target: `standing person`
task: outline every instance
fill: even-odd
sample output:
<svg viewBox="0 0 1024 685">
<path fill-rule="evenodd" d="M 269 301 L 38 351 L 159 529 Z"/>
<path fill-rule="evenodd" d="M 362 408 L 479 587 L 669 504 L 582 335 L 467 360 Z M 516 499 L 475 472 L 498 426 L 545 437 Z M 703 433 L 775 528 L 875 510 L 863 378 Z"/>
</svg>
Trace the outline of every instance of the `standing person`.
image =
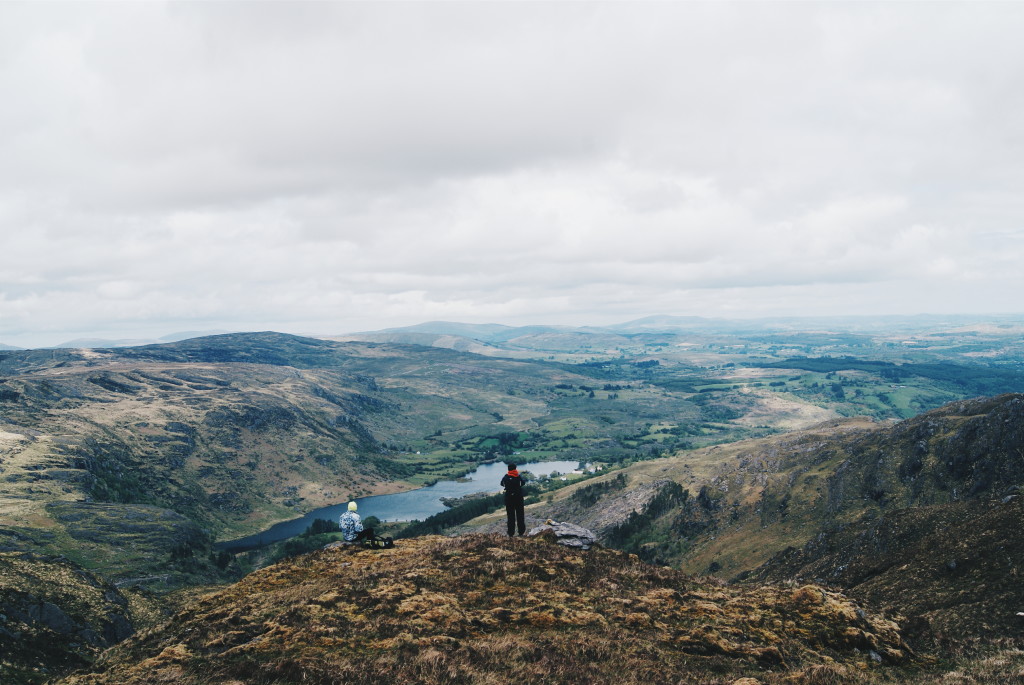
<svg viewBox="0 0 1024 685">
<path fill-rule="evenodd" d="M 373 539 L 374 535 L 374 530 L 370 528 L 364 530 L 360 517 L 357 512 L 357 503 L 351 500 L 348 505 L 348 510 L 339 516 L 339 526 L 345 542 L 354 542 L 361 541 L 365 539 Z"/>
<path fill-rule="evenodd" d="M 509 537 L 513 537 L 518 525 L 518 534 L 522 537 L 525 533 L 524 497 L 523 492 L 524 480 L 520 476 L 515 463 L 507 463 L 508 471 L 503 477 L 500 484 L 505 490 L 504 496 L 507 518 L 507 529 Z"/>
</svg>

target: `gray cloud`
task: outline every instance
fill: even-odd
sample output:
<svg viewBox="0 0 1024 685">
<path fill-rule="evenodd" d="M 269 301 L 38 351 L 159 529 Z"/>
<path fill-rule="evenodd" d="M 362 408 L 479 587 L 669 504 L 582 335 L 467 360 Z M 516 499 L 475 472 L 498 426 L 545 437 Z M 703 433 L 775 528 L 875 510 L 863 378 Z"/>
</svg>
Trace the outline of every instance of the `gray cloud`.
<svg viewBox="0 0 1024 685">
<path fill-rule="evenodd" d="M 476 321 L 602 323 L 654 313 L 728 315 L 1019 311 L 1024 234 L 1019 188 L 1024 184 L 1024 5 L 1005 3 L 265 3 L 0 3 L 0 343 L 43 346 L 81 335 L 132 337 L 203 327 L 333 333 L 444 318 Z"/>
</svg>

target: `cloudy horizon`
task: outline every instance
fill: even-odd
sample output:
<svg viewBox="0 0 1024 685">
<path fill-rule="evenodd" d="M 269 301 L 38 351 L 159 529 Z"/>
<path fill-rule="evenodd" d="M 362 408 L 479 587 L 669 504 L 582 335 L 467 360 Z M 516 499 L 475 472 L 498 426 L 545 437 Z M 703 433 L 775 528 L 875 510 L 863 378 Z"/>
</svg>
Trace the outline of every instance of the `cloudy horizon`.
<svg viewBox="0 0 1024 685">
<path fill-rule="evenodd" d="M 1022 312 L 1024 245 L 1024 3 L 439 2 L 53 3 L 0 2 L 0 264 L 0 344 L 42 348 L 76 338 L 154 338 L 185 330 L 263 330 L 328 335 L 445 320 L 475 323 L 605 325 L 657 314 L 730 318 L 833 315 L 1002 314 Z"/>
</svg>

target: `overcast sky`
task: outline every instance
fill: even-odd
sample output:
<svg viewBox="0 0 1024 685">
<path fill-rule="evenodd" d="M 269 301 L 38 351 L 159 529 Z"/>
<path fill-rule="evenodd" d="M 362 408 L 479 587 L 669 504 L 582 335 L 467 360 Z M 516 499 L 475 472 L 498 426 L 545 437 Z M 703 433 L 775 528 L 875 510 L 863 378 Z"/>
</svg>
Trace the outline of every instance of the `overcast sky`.
<svg viewBox="0 0 1024 685">
<path fill-rule="evenodd" d="M 1024 3 L 389 2 L 385 3 L 0 2 L 0 343 L 31 347 L 82 337 L 155 337 L 182 330 L 263 330 L 331 335 L 436 320 L 508 323 L 607 324 L 653 314 L 735 317 L 837 314 L 1012 313 L 1024 310 Z"/>
</svg>

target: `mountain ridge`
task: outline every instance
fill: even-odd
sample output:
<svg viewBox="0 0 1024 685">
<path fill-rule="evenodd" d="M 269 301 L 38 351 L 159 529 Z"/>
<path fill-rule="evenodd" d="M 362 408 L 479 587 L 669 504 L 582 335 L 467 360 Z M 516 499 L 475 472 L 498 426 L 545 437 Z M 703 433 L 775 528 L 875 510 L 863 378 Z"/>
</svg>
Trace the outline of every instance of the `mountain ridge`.
<svg viewBox="0 0 1024 685">
<path fill-rule="evenodd" d="M 339 340 L 397 340 L 401 335 L 420 335 L 423 341 L 431 336 L 462 338 L 495 344 L 516 337 L 547 332 L 607 334 L 724 333 L 793 332 L 813 330 L 871 333 L 897 332 L 922 333 L 927 331 L 973 327 L 993 329 L 1024 326 L 1024 314 L 939 315 L 926 313 L 913 315 L 883 315 L 725 318 L 687 315 L 656 314 L 617 323 L 598 325 L 531 324 L 519 325 L 488 323 L 483 324 L 447 321 L 428 321 L 410 325 L 338 334 L 302 333 L 303 337 Z M 181 331 L 154 338 L 148 337 L 105 338 L 96 336 L 81 337 L 54 345 L 37 346 L 33 349 L 88 348 L 105 348 L 163 343 L 230 332 L 223 330 Z M 0 350 L 18 350 L 27 348 L 0 344 Z"/>
</svg>

